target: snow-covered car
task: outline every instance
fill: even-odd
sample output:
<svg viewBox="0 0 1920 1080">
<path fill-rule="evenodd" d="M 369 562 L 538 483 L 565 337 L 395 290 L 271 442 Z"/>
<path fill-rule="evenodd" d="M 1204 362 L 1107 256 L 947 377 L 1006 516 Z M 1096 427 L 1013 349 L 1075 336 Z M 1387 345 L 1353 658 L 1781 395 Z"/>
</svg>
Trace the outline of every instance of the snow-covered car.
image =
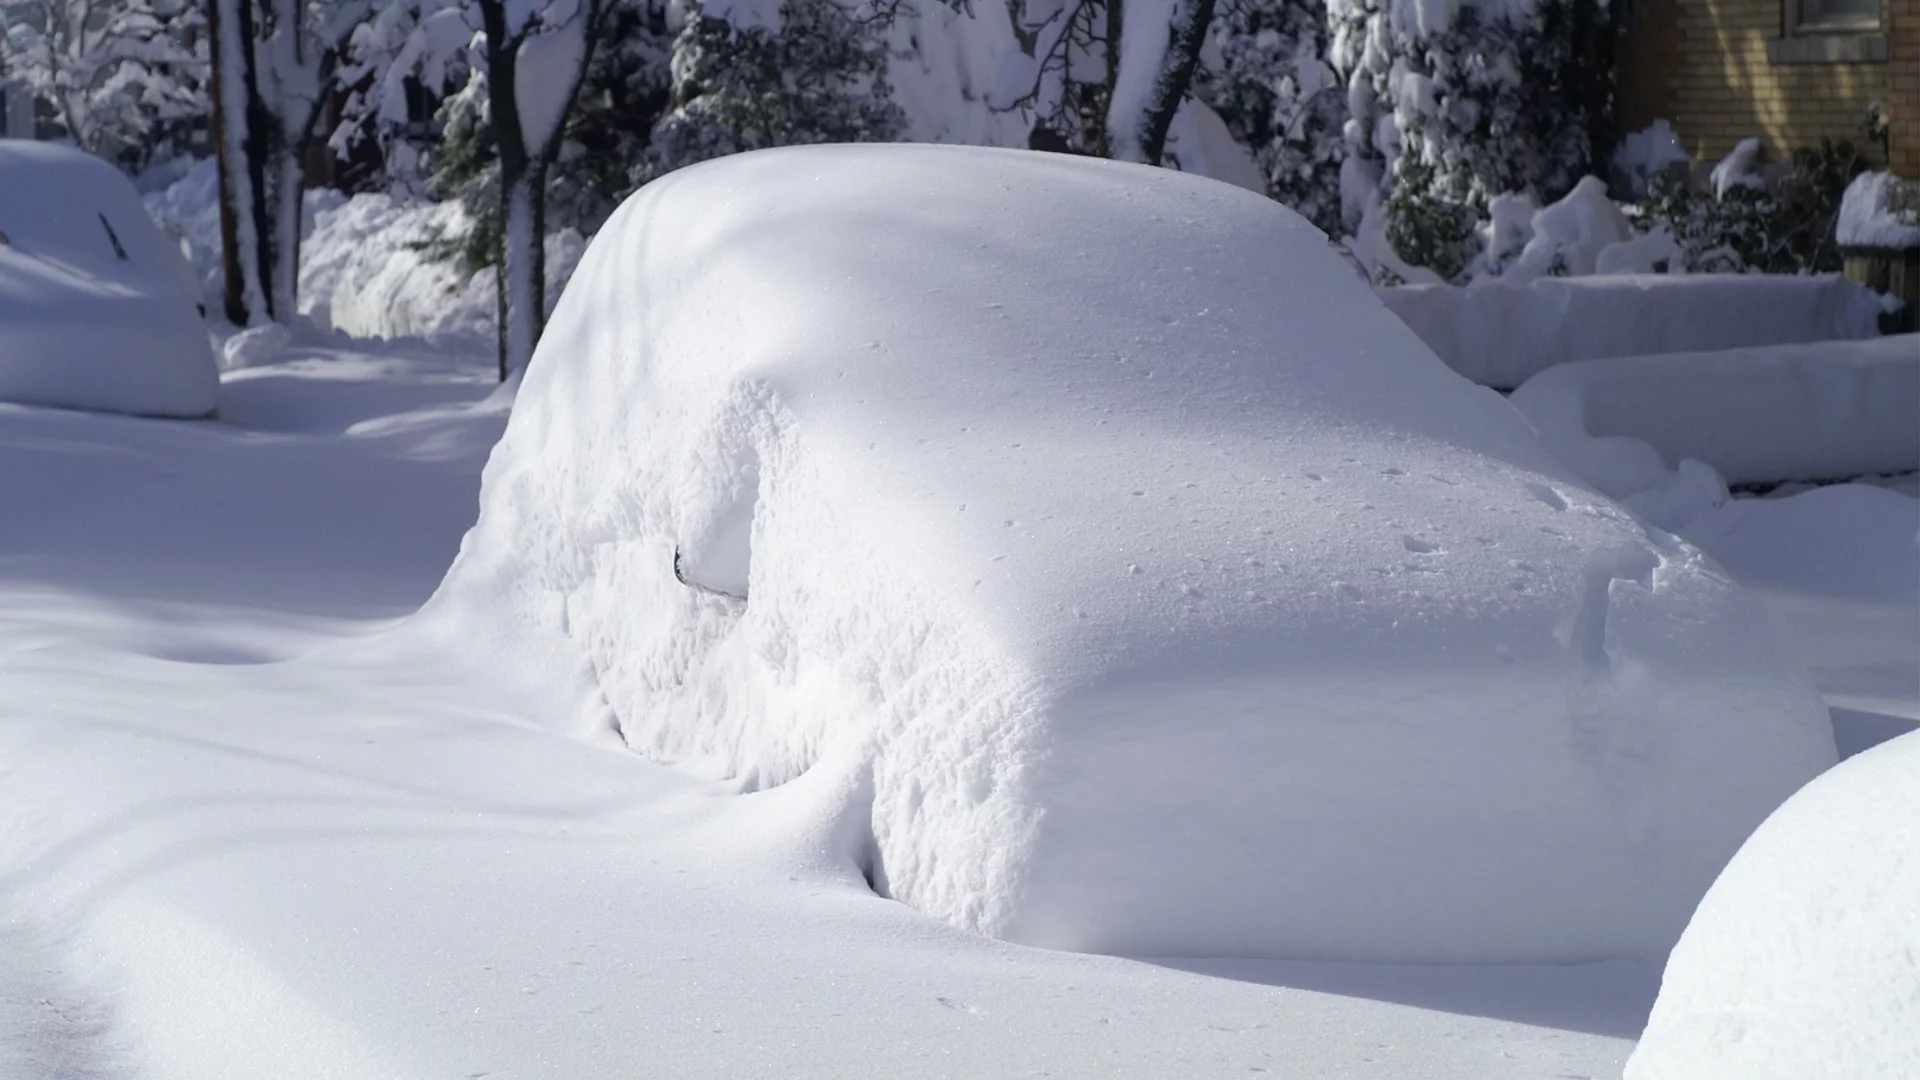
<svg viewBox="0 0 1920 1080">
<path fill-rule="evenodd" d="M 777 787 L 794 815 L 819 815 L 877 890 L 958 926 L 1035 945 L 1142 955 L 1244 955 L 1411 961 L 1556 961 L 1656 954 L 1671 945 L 1717 871 L 1770 810 L 1836 757 L 1815 687 L 1747 598 L 1697 550 L 1642 523 L 1568 474 L 1505 400 L 1447 371 L 1301 218 L 1262 197 L 1178 172 L 1018 151 L 895 145 L 758 152 L 683 170 L 643 188 L 597 235 L 555 312 L 485 476 L 480 519 L 424 617 L 504 663 L 560 679 L 554 722 L 756 792 Z"/>
<path fill-rule="evenodd" d="M 128 179 L 110 165 L 78 150 L 37 142 L 0 139 L 0 401 L 180 417 L 204 416 L 216 408 L 217 366 L 202 317 L 197 284 L 178 247 L 155 227 Z"/>
</svg>

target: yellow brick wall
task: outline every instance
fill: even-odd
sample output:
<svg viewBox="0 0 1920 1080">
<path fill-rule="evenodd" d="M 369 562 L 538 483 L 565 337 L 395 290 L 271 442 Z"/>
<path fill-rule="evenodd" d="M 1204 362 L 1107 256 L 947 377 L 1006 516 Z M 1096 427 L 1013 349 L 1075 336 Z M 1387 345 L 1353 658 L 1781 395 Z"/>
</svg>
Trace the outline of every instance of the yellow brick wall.
<svg viewBox="0 0 1920 1080">
<path fill-rule="evenodd" d="M 1920 176 L 1920 0 L 1883 0 L 1889 61 L 1882 63 L 1775 64 L 1768 59 L 1767 42 L 1782 36 L 1784 0 L 1646 0 L 1643 20 L 1623 33 L 1617 55 L 1618 108 L 1623 132 L 1637 130 L 1656 119 L 1668 119 L 1695 161 L 1716 162 L 1744 137 L 1762 137 L 1767 161 L 1781 161 L 1795 149 L 1817 144 L 1821 138 L 1847 139 L 1867 149 L 1863 123 L 1868 103 L 1881 101 L 1891 123 L 1891 165 L 1905 175 Z"/>
</svg>

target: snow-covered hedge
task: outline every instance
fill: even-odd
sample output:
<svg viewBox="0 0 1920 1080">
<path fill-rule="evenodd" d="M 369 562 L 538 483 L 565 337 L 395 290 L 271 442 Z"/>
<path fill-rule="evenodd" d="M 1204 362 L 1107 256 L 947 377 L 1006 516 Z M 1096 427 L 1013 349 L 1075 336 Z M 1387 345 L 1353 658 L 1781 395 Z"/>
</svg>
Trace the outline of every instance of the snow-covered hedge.
<svg viewBox="0 0 1920 1080">
<path fill-rule="evenodd" d="M 845 851 L 885 893 L 954 924 L 1039 945 L 1141 954 L 1309 956 L 1409 960 L 1572 960 L 1663 951 L 1718 868 L 1757 822 L 1835 755 L 1822 703 L 1755 610 L 1697 551 L 1644 527 L 1567 476 L 1510 407 L 1438 366 L 1300 218 L 1255 195 L 1165 170 L 1017 151 L 871 146 L 797 148 L 736 156 L 673 173 L 630 198 L 592 243 L 544 338 L 485 477 L 480 519 L 424 618 L 495 662 L 575 679 L 556 720 L 752 790 L 806 778 L 796 800 L 839 794 Z"/>
<path fill-rule="evenodd" d="M 1920 878 L 1920 735 L 1907 735 L 1850 759 L 1802 790 L 1754 834 L 1708 893 L 1668 962 L 1653 1013 L 1625 1073 L 1626 1080 L 1804 1080 L 1809 1077 L 1892 1080 L 1911 1077 L 1920 1058 L 1920 920 L 1915 911 Z"/>
<path fill-rule="evenodd" d="M 1495 279 L 1468 286 L 1424 285 L 1381 288 L 1377 294 L 1450 368 L 1483 385 L 1509 390 L 1553 365 L 1598 358 L 1715 350 L 1877 336 L 1882 303 L 1874 292 L 1837 276 L 1718 275 L 1606 275 L 1576 278 L 1546 277 L 1515 284 Z"/>
<path fill-rule="evenodd" d="M 1878 339 L 1595 360 L 1551 368 L 1516 390 L 1511 400 L 1589 482 L 1619 498 L 1648 486 L 1638 474 L 1609 471 L 1589 450 L 1626 437 L 1650 446 L 1668 466 L 1692 457 L 1713 467 L 1726 481 L 1737 484 L 1828 479 L 1920 469 L 1920 334 Z"/>
</svg>

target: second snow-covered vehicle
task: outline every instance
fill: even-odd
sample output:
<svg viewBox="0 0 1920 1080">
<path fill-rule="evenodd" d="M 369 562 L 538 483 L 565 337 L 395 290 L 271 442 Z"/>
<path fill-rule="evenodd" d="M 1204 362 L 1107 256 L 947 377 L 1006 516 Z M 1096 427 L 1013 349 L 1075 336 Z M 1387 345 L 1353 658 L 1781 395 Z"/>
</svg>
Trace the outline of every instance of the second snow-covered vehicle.
<svg viewBox="0 0 1920 1080">
<path fill-rule="evenodd" d="M 178 417 L 205 416 L 216 408 L 217 367 L 199 306 L 198 287 L 179 249 L 152 223 L 130 181 L 110 165 L 78 150 L 35 142 L 0 139 L 0 401 Z"/>
<path fill-rule="evenodd" d="M 1503 399 L 1447 371 L 1296 214 L 1248 192 L 1171 171 L 1017 151 L 890 146 L 800 148 L 748 154 L 675 172 L 630 198 L 594 240 L 542 340 L 485 478 L 480 519 L 425 617 L 500 658 L 575 677 L 558 718 L 582 733 L 614 726 L 633 749 L 754 791 L 794 781 L 793 812 L 843 815 L 837 832 L 878 890 L 960 927 L 1037 945 L 1147 955 L 1283 956 L 1412 961 L 1547 961 L 1655 954 L 1670 945 L 1719 868 L 1767 813 L 1835 757 L 1821 700 L 1750 601 L 1696 550 L 1643 524 L 1568 475 Z"/>
</svg>

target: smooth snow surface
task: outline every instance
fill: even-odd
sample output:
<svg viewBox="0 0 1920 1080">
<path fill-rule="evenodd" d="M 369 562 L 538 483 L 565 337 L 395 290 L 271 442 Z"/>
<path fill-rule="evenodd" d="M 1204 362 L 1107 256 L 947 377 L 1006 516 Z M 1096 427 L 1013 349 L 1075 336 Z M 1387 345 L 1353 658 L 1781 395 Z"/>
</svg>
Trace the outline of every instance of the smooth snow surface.
<svg viewBox="0 0 1920 1080">
<path fill-rule="evenodd" d="M 1876 337 L 1881 306 L 1876 294 L 1839 276 L 1682 275 L 1619 275 L 1578 278 L 1547 277 L 1516 284 L 1487 279 L 1468 287 L 1422 285 L 1381 288 L 1378 295 L 1450 368 L 1483 385 L 1510 390 L 1552 365 L 1590 359 Z"/>
<path fill-rule="evenodd" d="M 1470 968 L 1183 960 L 1152 963 L 1025 949 L 954 932 L 866 890 L 838 830 L 840 796 L 822 776 L 749 797 L 544 730 L 552 702 L 467 636 L 435 642 L 391 621 L 431 593 L 473 517 L 481 463 L 503 420 L 489 354 L 467 360 L 295 343 L 274 363 L 225 376 L 222 423 L 181 423 L 0 406 L 0 790 L 0 1076 L 15 1080 L 252 1080 L 259 1077 L 866 1078 L 1290 1076 L 1495 1080 L 1617 1076 L 1651 1003 L 1658 969 L 1649 963 Z"/>
<path fill-rule="evenodd" d="M 202 416 L 215 408 L 216 362 L 200 315 L 194 274 L 175 244 L 154 227 L 131 183 L 109 164 L 77 150 L 33 142 L 0 139 L 0 401 L 166 416 Z"/>
<path fill-rule="evenodd" d="M 1665 481 L 1667 469 L 1690 457 L 1710 465 L 1729 483 L 1747 484 L 1830 479 L 1920 470 L 1920 334 L 1875 339 L 1596 360 L 1559 366 L 1540 373 L 1512 394 L 1513 403 L 1583 479 L 1616 498 L 1625 498 Z"/>
<path fill-rule="evenodd" d="M 752 153 L 679 171 L 629 199 L 594 241 L 557 311 L 487 472 L 480 520 L 421 625 L 493 664 L 540 672 L 555 689 L 552 722 L 751 791 L 789 784 L 839 793 L 845 849 L 881 891 L 958 926 L 1046 946 L 1122 953 L 1498 961 L 1654 955 L 1670 944 L 1705 886 L 1755 823 L 1835 755 L 1814 687 L 1745 598 L 1693 549 L 1642 526 L 1565 475 L 1507 404 L 1445 371 L 1299 218 L 1267 200 L 1189 175 L 1065 157 L 942 147 L 828 147 Z"/>
<path fill-rule="evenodd" d="M 1888 204 L 1900 179 L 1885 171 L 1863 173 L 1852 181 L 1845 192 L 1835 228 L 1835 240 L 1840 246 L 1891 249 L 1920 248 L 1920 209 L 1897 210 Z"/>
<path fill-rule="evenodd" d="M 1808 1077 L 1845 1077 L 1849 1080 L 1905 1080 L 1920 1066 L 1920 803 L 1920 735 L 1908 735 L 1847 761 L 1797 794 L 1754 834 L 1708 893 L 1669 962 L 1649 1026 L 1626 1071 L 1626 1080 L 1801 1080 Z"/>
</svg>

